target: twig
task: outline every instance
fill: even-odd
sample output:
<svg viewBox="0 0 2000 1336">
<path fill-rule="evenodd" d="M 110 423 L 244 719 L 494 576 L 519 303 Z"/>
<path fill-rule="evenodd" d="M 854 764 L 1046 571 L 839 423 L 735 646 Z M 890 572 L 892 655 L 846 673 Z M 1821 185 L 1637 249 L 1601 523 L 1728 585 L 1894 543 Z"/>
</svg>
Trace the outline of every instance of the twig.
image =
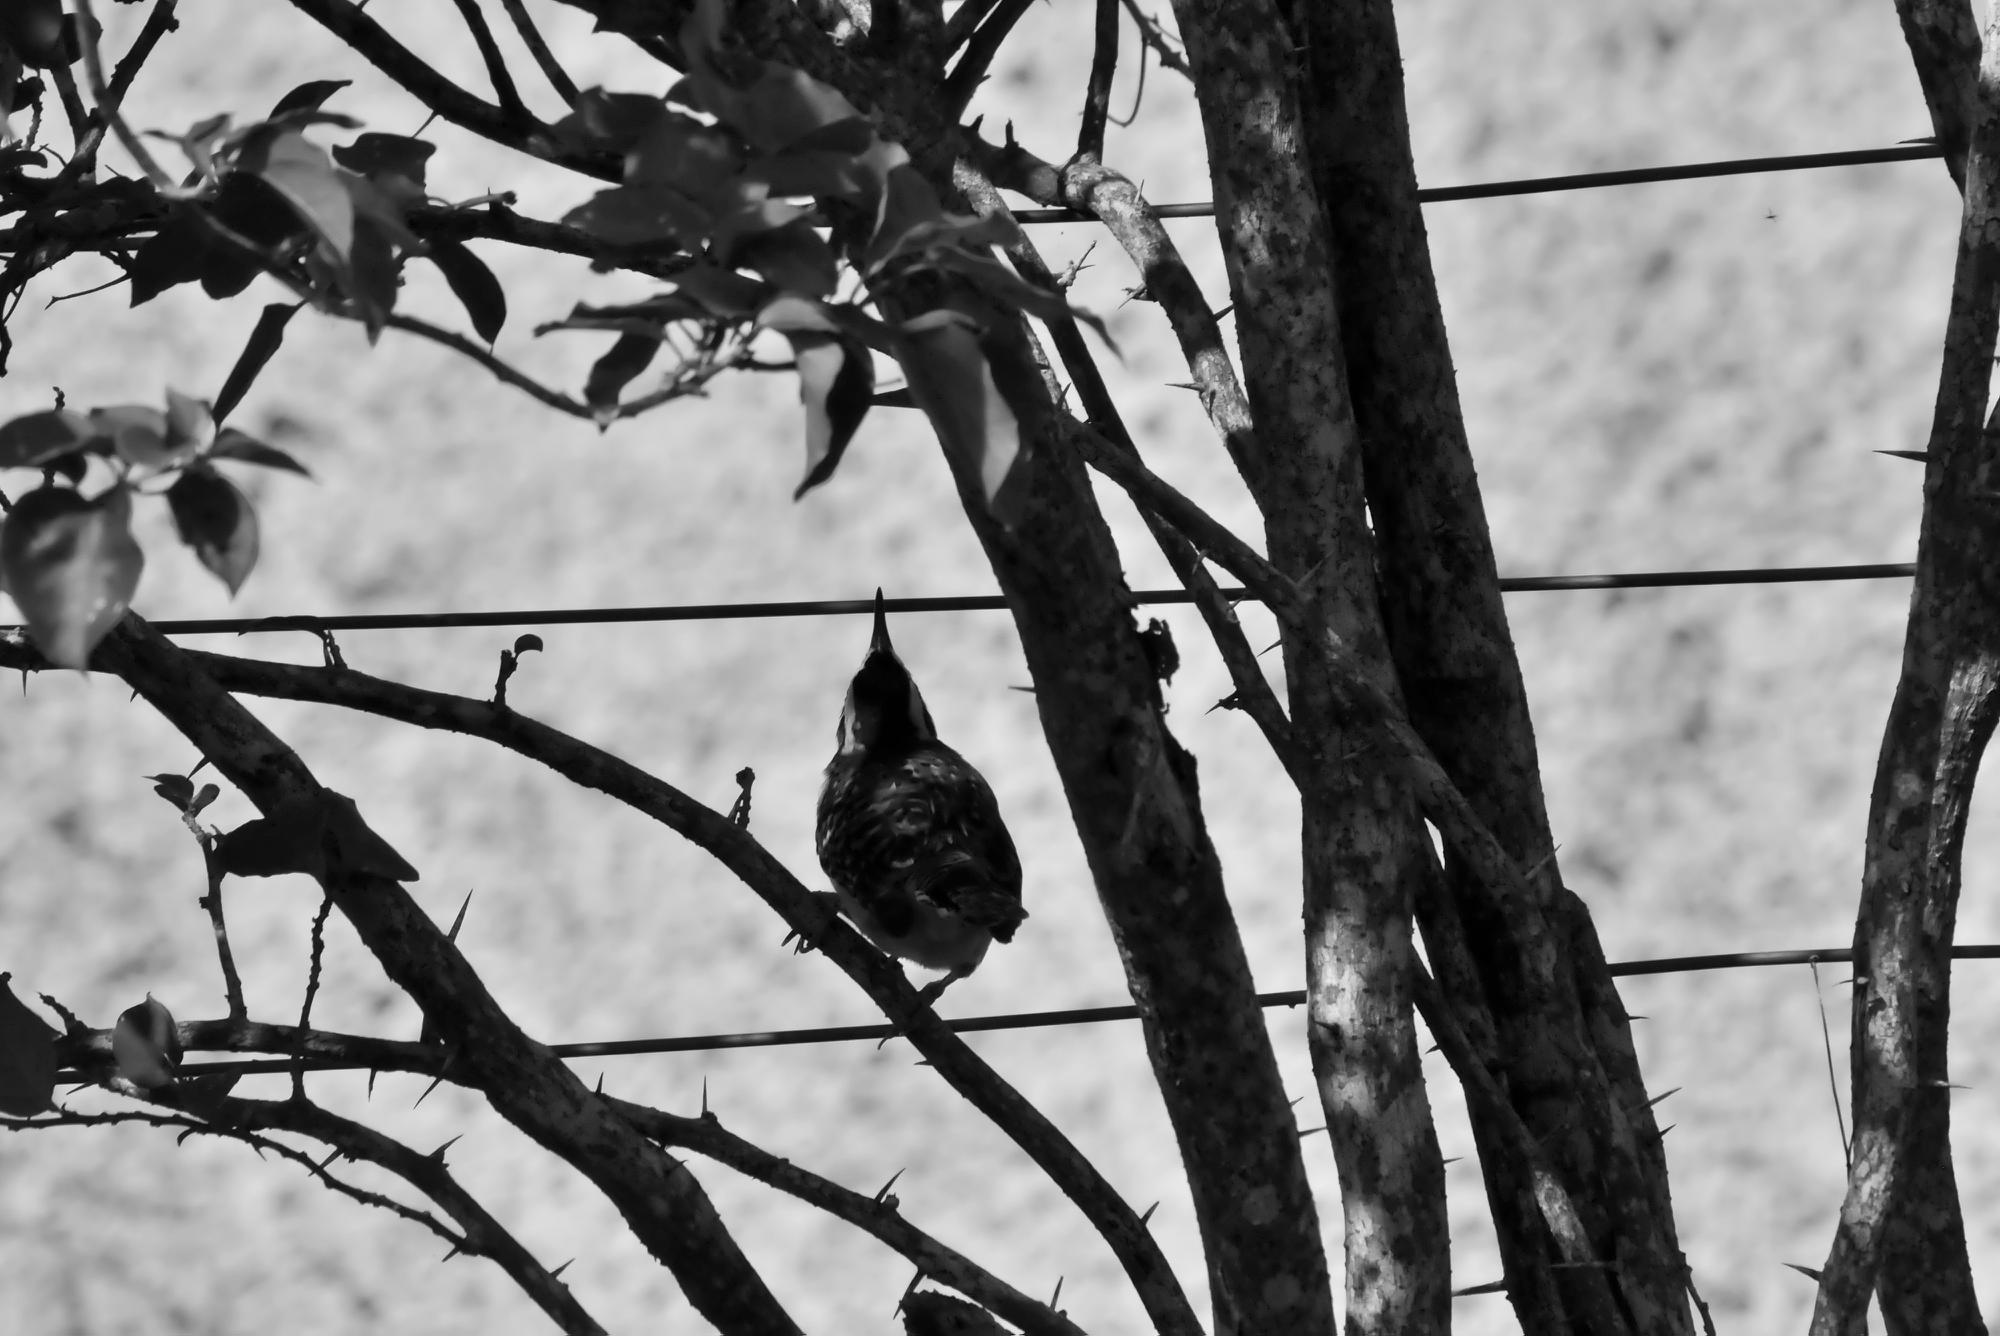
<svg viewBox="0 0 2000 1336">
<path fill-rule="evenodd" d="M 212 840 L 203 837 L 201 841 L 207 887 L 200 903 L 210 918 L 225 989 L 225 998 L 230 1021 L 241 1022 L 247 1020 L 247 1006 L 240 976 L 234 958 L 226 927 L 222 889 L 223 872 L 215 857 Z"/>
<path fill-rule="evenodd" d="M 1192 82 L 1194 77 L 1190 66 L 1183 55 L 1169 45 L 1169 39 L 1162 25 L 1140 9 L 1136 0 L 1121 0 L 1126 9 L 1134 19 L 1145 45 L 1153 51 L 1163 67 L 1181 75 Z"/>
<path fill-rule="evenodd" d="M 1110 97 L 1116 69 L 1120 31 L 1118 0 L 1096 0 L 1093 60 L 1089 74 L 1077 148 L 1077 157 L 1101 162 L 1103 156 Z"/>
<path fill-rule="evenodd" d="M 579 98 L 579 90 L 566 71 L 557 60 L 526 8 L 523 0 L 502 0 L 503 7 L 544 76 L 566 106 L 575 107 Z"/>
<path fill-rule="evenodd" d="M 999 0 L 964 0 L 945 23 L 945 48 L 947 52 L 956 51 L 972 34 Z"/>
<path fill-rule="evenodd" d="M 1818 961 L 1812 961 L 1809 965 L 1822 1032 L 1824 1051 L 1833 1107 L 1843 1151 L 1844 1166 L 1850 1173 L 1852 1169 L 1852 1146 L 1847 1130 L 1844 1110 L 1839 1088 L 1824 997 L 1817 969 Z"/>
<path fill-rule="evenodd" d="M 143 173 L 163 195 L 178 191 L 177 182 L 163 170 L 144 143 L 131 129 L 119 112 L 119 96 L 107 83 L 98 44 L 99 29 L 90 0 L 77 0 L 77 28 L 86 75 L 98 116 L 107 125 Z"/>
<path fill-rule="evenodd" d="M 697 1117 L 678 1116 L 608 1096 L 606 1101 L 646 1134 L 663 1145 L 693 1151 L 763 1184 L 784 1192 L 862 1230 L 907 1258 L 926 1277 L 946 1284 L 1033 1336 L 1082 1336 L 1081 1329 L 1049 1305 L 1024 1294 L 908 1221 L 885 1199 L 853 1191 L 775 1155 L 725 1129 L 713 1112 Z"/>
<path fill-rule="evenodd" d="M 945 80 L 942 95 L 945 108 L 944 115 L 954 122 L 959 118 L 984 79 L 1001 46 L 1015 25 L 1031 6 L 1034 0 L 998 0 L 992 11 L 965 42 L 963 53 Z"/>
<path fill-rule="evenodd" d="M 333 896 L 329 893 L 324 896 L 312 922 L 310 936 L 309 968 L 297 1029 L 302 1034 L 310 1032 L 310 1014 L 322 976 L 326 923 L 333 907 Z M 301 1051 L 295 1055 L 296 1059 L 291 1075 L 294 1099 L 304 1099 L 304 1055 Z"/>
<path fill-rule="evenodd" d="M 533 122 L 534 118 L 522 100 L 501 52 L 477 0 L 454 0 L 462 19 L 473 37 L 492 84 L 501 112 L 509 117 Z"/>
<path fill-rule="evenodd" d="M 6 1120 L 2 1125 L 16 1131 L 47 1126 L 97 1126 L 138 1123 L 231 1140 L 296 1163 L 330 1189 L 363 1204 L 384 1209 L 431 1231 L 450 1245 L 452 1252 L 489 1258 L 569 1336 L 604 1336 L 603 1330 L 556 1275 L 547 1269 L 454 1179 L 440 1157 L 420 1153 L 372 1129 L 307 1102 L 225 1098 L 203 1116 L 138 1110 L 95 1113 L 60 1111 L 28 1121 Z M 331 1160 L 341 1157 L 374 1164 L 404 1180 L 431 1200 L 460 1227 L 455 1233 L 433 1214 L 343 1180 L 330 1172 Z M 335 1149 L 336 1155 L 320 1161 L 293 1145 L 262 1134 L 270 1130 L 313 1138 Z M 153 1098 L 172 1107 L 177 1093 L 170 1087 Z"/>
</svg>

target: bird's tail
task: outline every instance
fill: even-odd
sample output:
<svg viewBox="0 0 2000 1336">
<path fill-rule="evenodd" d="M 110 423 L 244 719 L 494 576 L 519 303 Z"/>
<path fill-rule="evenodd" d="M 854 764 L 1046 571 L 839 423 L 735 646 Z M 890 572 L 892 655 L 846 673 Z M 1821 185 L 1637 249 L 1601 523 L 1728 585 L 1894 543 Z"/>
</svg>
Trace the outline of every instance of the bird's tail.
<svg viewBox="0 0 2000 1336">
<path fill-rule="evenodd" d="M 987 863 L 966 851 L 953 851 L 922 862 L 910 870 L 908 884 L 912 893 L 939 906 L 967 922 L 986 929 L 997 942 L 1008 943 L 1027 915 L 1018 898 L 999 887 Z"/>
</svg>

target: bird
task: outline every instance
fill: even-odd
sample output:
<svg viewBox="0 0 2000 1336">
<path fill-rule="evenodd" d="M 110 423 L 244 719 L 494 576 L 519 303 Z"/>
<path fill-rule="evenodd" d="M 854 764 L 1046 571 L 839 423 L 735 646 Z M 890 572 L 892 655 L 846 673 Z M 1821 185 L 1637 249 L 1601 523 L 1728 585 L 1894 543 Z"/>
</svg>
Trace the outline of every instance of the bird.
<svg viewBox="0 0 2000 1336">
<path fill-rule="evenodd" d="M 1022 867 L 990 784 L 961 754 L 941 741 L 920 691 L 890 642 L 882 590 L 875 594 L 873 634 L 864 661 L 849 685 L 837 727 L 837 749 L 825 772 L 817 809 L 816 850 L 840 910 L 866 938 L 888 954 L 945 975 L 921 991 L 930 1003 L 951 983 L 975 971 L 993 941 L 1010 942 L 1027 915 L 1022 905 Z"/>
</svg>

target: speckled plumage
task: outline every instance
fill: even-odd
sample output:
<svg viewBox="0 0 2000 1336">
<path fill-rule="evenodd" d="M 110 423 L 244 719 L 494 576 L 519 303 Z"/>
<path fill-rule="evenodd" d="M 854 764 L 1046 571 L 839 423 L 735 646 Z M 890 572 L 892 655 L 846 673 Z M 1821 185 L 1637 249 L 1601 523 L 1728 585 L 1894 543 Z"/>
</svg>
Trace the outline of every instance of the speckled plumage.
<svg viewBox="0 0 2000 1336">
<path fill-rule="evenodd" d="M 920 693 L 890 646 L 878 590 L 875 635 L 865 662 L 853 680 L 841 719 L 838 751 L 827 768 L 818 808 L 816 849 L 844 912 L 872 942 L 894 955 L 960 978 L 978 966 L 992 940 L 1009 941 L 1026 915 L 1021 903 L 1022 871 L 990 786 L 971 764 L 937 738 Z"/>
</svg>

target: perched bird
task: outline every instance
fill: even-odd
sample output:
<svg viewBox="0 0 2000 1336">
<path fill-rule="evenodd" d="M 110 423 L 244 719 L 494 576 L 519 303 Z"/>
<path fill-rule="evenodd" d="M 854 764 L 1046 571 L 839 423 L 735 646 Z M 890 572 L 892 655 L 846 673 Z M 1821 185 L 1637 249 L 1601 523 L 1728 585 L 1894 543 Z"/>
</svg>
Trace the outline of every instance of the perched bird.
<svg viewBox="0 0 2000 1336">
<path fill-rule="evenodd" d="M 939 738 L 918 688 L 890 644 L 882 595 L 878 588 L 870 650 L 849 688 L 838 726 L 836 753 L 827 768 L 817 812 L 816 848 L 841 910 L 867 938 L 889 954 L 947 974 L 923 990 L 927 1001 L 978 966 L 992 941 L 1009 942 L 1024 918 L 1021 865 L 992 790 L 975 768 Z"/>
</svg>

